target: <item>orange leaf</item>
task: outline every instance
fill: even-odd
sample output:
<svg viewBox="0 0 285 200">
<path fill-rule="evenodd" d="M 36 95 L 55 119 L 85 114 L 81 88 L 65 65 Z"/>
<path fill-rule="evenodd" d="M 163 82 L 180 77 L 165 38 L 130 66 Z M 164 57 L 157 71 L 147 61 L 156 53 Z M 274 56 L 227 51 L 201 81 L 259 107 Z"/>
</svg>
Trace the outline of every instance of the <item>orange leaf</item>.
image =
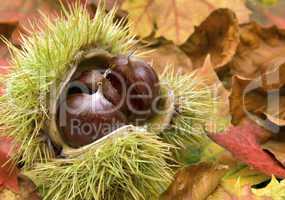
<svg viewBox="0 0 285 200">
<path fill-rule="evenodd" d="M 223 0 L 203 0 L 199 1 L 195 0 L 149 0 L 145 1 L 141 0 L 126 0 L 122 7 L 124 10 L 128 11 L 133 31 L 141 37 L 148 37 L 154 30 L 154 24 L 157 24 L 157 30 L 155 36 L 159 37 L 163 36 L 167 39 L 172 41 L 176 44 L 181 44 L 185 42 L 189 36 L 193 33 L 196 26 L 200 25 L 201 22 L 205 20 L 212 11 L 218 8 L 228 8 L 233 9 L 237 15 L 240 23 L 248 22 L 250 11 L 246 7 L 243 0 L 235 0 L 231 1 Z"/>
</svg>

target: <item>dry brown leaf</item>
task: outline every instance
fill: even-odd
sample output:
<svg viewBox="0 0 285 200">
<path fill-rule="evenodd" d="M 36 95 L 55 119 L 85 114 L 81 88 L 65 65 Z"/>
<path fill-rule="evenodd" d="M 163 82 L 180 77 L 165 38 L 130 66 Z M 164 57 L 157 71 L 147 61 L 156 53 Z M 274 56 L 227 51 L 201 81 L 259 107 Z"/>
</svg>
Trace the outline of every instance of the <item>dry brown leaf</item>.
<svg viewBox="0 0 285 200">
<path fill-rule="evenodd" d="M 261 183 L 269 179 L 269 178 L 263 175 L 256 171 L 244 166 L 244 167 L 235 165 L 231 166 L 223 165 L 218 165 L 201 163 L 197 165 L 190 166 L 181 170 L 176 174 L 174 182 L 170 186 L 166 192 L 162 194 L 160 200 L 273 200 L 266 198 L 261 195 L 257 196 L 252 190 L 250 186 Z M 259 191 L 255 192 L 258 193 Z"/>
<path fill-rule="evenodd" d="M 232 82 L 232 88 L 229 99 L 230 101 L 230 112 L 232 116 L 232 124 L 238 124 L 245 117 L 249 117 L 255 121 L 257 120 L 263 123 L 267 126 L 274 126 L 274 124 L 281 126 L 285 124 L 285 96 L 278 96 L 281 94 L 274 90 L 269 90 L 270 88 L 274 88 L 278 89 L 278 84 L 263 84 L 267 82 L 269 74 L 255 79 L 251 79 L 245 78 L 238 76 L 234 76 Z M 267 118 L 268 122 L 263 121 Z"/>
<path fill-rule="evenodd" d="M 285 38 L 284 33 L 275 27 L 267 28 L 263 28 L 255 23 L 251 23 L 241 27 L 241 41 L 237 50 L 236 54 L 233 59 L 229 66 L 230 66 L 233 74 L 241 76 L 245 78 L 253 79 L 262 75 L 269 71 L 275 70 L 277 66 L 278 67 L 284 64 L 285 44 Z"/>
<path fill-rule="evenodd" d="M 235 124 L 239 124 L 241 120 L 249 114 L 259 114 L 259 115 L 265 110 L 266 106 L 266 99 L 263 94 L 256 90 L 247 92 L 246 91 L 247 86 L 251 83 L 251 79 L 246 79 L 238 76 L 234 76 L 232 80 L 232 89 L 229 97 L 230 103 L 230 112 L 232 116 L 232 123 Z"/>
<path fill-rule="evenodd" d="M 128 12 L 132 26 L 132 30 L 141 37 L 148 37 L 154 30 L 155 24 L 157 28 L 155 35 L 157 37 L 163 36 L 167 39 L 172 41 L 176 44 L 183 44 L 194 31 L 195 26 L 200 25 L 202 21 L 204 21 L 213 10 L 220 8 L 229 8 L 234 10 L 238 17 L 240 23 L 244 23 L 249 21 L 250 12 L 244 4 L 244 0 L 234 0 L 230 1 L 224 0 L 205 0 L 201 1 L 191 0 L 171 0 L 167 1 L 163 0 L 148 0 L 144 1 L 140 0 L 125 0 L 122 6 L 122 9 Z"/>
<path fill-rule="evenodd" d="M 176 73 L 189 73 L 193 70 L 192 65 L 191 59 L 182 51 L 176 46 L 172 44 L 165 44 L 155 49 L 151 49 L 149 50 L 154 50 L 149 54 L 148 54 L 146 58 L 149 62 L 153 63 L 153 66 L 158 73 L 162 73 L 168 65 L 176 67 L 174 68 Z"/>
<path fill-rule="evenodd" d="M 187 41 L 186 43 L 181 46 L 181 47 L 187 54 L 191 59 L 193 63 L 193 68 L 198 68 L 202 66 L 206 56 L 209 54 L 211 55 L 211 61 L 215 69 L 222 67 L 227 64 L 231 60 L 235 53 L 239 42 L 239 28 L 237 19 L 235 15 L 231 10 L 227 9 L 218 9 L 210 14 L 195 30 L 195 31 Z"/>
<path fill-rule="evenodd" d="M 188 199 L 195 200 L 203 200 L 209 196 L 215 189 L 218 185 L 221 179 L 228 169 L 224 165 L 218 166 L 211 165 L 209 164 L 201 163 L 201 164 L 188 167 L 181 170 L 176 174 L 174 182 L 170 186 L 166 192 L 162 195 L 161 200 L 184 200 Z"/>
<path fill-rule="evenodd" d="M 271 140 L 266 143 L 263 145 L 263 149 L 267 150 L 269 152 L 273 155 L 274 155 L 277 160 L 285 166 L 285 141 L 284 139 L 282 140 Z"/>
</svg>

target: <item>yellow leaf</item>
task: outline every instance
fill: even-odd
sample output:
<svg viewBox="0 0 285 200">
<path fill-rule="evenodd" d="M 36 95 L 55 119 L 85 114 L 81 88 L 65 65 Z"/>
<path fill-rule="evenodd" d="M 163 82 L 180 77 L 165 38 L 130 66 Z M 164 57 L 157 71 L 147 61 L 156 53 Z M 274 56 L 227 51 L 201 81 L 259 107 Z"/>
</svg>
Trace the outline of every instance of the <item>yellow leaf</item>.
<svg viewBox="0 0 285 200">
<path fill-rule="evenodd" d="M 155 14 L 156 14 L 153 9 L 155 5 L 155 0 L 125 0 L 121 8 L 129 13 L 128 17 L 131 24 L 131 31 L 139 36 L 143 38 L 148 36 L 152 33 L 153 29 Z"/>
<path fill-rule="evenodd" d="M 230 170 L 223 178 L 220 184 L 224 187 L 223 188 L 232 193 L 234 193 L 239 194 L 239 190 L 240 192 L 244 187 L 248 185 L 249 186 L 255 185 L 263 182 L 269 179 L 268 177 L 255 170 L 251 169 L 248 167 L 244 165 L 240 165 Z"/>
<path fill-rule="evenodd" d="M 272 199 L 273 200 L 284 200 L 285 198 L 285 180 L 278 182 L 275 177 L 272 177 L 271 181 L 265 188 L 259 189 L 253 189 L 253 193 L 258 196 L 262 196 L 271 197 Z"/>
<path fill-rule="evenodd" d="M 160 14 L 157 18 L 157 23 L 158 29 L 156 33 L 156 37 L 164 36 L 166 39 L 174 41 L 176 44 L 180 44 L 184 43 L 189 36 L 194 32 L 194 27 L 200 24 L 207 16 L 211 12 L 211 8 L 203 3 L 203 1 L 191 0 L 167 0 L 169 1 L 161 0 L 157 0 L 158 5 L 160 10 Z"/>
</svg>

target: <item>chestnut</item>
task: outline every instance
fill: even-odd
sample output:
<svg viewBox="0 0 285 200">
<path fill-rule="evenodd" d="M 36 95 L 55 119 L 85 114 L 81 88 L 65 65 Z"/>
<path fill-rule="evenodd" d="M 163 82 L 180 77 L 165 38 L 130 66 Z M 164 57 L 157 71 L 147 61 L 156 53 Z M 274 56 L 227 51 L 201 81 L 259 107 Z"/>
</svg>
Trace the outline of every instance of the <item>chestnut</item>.
<svg viewBox="0 0 285 200">
<path fill-rule="evenodd" d="M 156 73 L 150 65 L 144 61 L 134 57 L 130 56 L 125 56 L 121 55 L 113 58 L 111 64 L 113 67 L 111 72 L 108 77 L 114 87 L 119 91 L 125 90 L 124 84 L 126 87 L 126 102 L 128 109 L 132 114 L 134 116 L 141 119 L 146 119 L 152 115 L 153 111 L 152 104 L 155 98 L 159 96 L 160 92 L 159 81 L 158 77 Z M 123 86 L 119 83 L 123 82 Z"/>
<path fill-rule="evenodd" d="M 115 105 L 110 102 L 104 95 L 104 90 L 103 83 L 99 81 L 97 90 L 93 95 L 82 93 L 74 94 L 67 97 L 65 105 L 60 105 L 61 111 L 66 113 L 65 119 L 62 118 L 58 121 L 60 122 L 59 126 L 61 129 L 62 136 L 64 140 L 70 146 L 76 148 L 92 143 L 92 142 L 101 138 L 127 123 L 127 120 L 125 116 L 121 111 L 117 109 Z"/>
<path fill-rule="evenodd" d="M 81 74 L 77 80 L 78 81 L 89 88 L 92 94 L 98 90 L 98 82 L 102 83 L 102 91 L 107 100 L 111 102 L 113 105 L 118 106 L 118 109 L 124 109 L 125 105 L 125 95 L 121 95 L 117 90 L 106 77 L 109 72 L 110 71 L 106 70 L 103 75 L 100 70 L 89 70 L 91 71 L 86 71 Z"/>
</svg>

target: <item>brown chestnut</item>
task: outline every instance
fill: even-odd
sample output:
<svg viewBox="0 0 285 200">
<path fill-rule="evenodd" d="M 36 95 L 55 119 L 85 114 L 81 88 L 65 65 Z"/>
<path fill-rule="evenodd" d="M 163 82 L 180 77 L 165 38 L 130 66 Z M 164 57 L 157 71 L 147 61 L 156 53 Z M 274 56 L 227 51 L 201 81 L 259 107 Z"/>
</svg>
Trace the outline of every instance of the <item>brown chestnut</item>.
<svg viewBox="0 0 285 200">
<path fill-rule="evenodd" d="M 65 122 L 62 117 L 59 125 L 62 131 L 62 136 L 68 145 L 75 148 L 89 144 L 96 140 L 101 138 L 110 133 L 121 126 L 126 124 L 127 122 L 125 115 L 120 111 L 104 96 L 104 92 L 103 83 L 99 82 L 97 91 L 93 95 L 82 93 L 74 94 L 67 97 L 65 105 L 60 105 L 61 112 L 66 112 Z"/>
<path fill-rule="evenodd" d="M 153 112 L 152 104 L 155 98 L 159 96 L 160 92 L 159 81 L 158 77 L 156 73 L 151 66 L 144 61 L 134 57 L 130 56 L 117 56 L 112 59 L 111 64 L 113 67 L 113 71 L 108 77 L 112 84 L 118 91 L 122 91 L 126 88 L 126 102 L 128 109 L 132 114 L 138 118 L 144 119 L 149 117 Z M 125 87 L 118 83 L 123 83 L 123 85 L 127 85 Z"/>
<path fill-rule="evenodd" d="M 125 107 L 125 100 L 123 95 L 119 94 L 119 92 L 113 87 L 111 83 L 106 77 L 109 72 L 108 70 L 103 74 L 98 70 L 89 70 L 91 71 L 87 71 L 83 72 L 77 80 L 78 81 L 89 88 L 91 91 L 92 94 L 98 90 L 98 83 L 101 82 L 102 84 L 103 90 L 102 88 L 103 94 L 106 98 L 108 100 L 114 105 L 119 107 L 118 109 Z"/>
</svg>

